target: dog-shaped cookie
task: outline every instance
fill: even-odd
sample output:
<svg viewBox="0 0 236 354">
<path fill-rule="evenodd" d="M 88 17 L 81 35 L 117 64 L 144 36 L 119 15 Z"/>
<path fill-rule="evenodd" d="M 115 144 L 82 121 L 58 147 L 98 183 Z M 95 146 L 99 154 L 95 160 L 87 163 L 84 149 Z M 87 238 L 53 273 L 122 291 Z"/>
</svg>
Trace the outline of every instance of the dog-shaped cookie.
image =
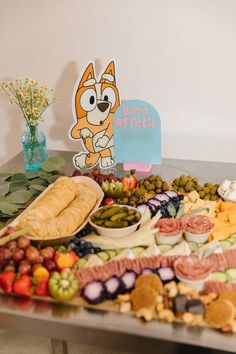
<svg viewBox="0 0 236 354">
<path fill-rule="evenodd" d="M 78 169 L 91 168 L 99 162 L 100 168 L 109 168 L 115 165 L 114 153 L 113 126 L 112 122 L 114 114 L 120 103 L 119 93 L 116 86 L 114 62 L 112 60 L 103 73 L 99 82 L 96 79 L 93 65 L 91 62 L 84 72 L 79 82 L 75 87 L 73 98 L 73 111 L 76 124 L 72 126 L 70 134 L 73 139 L 82 139 L 83 144 L 86 151 L 81 152 L 74 156 L 73 160 L 74 164 Z"/>
</svg>

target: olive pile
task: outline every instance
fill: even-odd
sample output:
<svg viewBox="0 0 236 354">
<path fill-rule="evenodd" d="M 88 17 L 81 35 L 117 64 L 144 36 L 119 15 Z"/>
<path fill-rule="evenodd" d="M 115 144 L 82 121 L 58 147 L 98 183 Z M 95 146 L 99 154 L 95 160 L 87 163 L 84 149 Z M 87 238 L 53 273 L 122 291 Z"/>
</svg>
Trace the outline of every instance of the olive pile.
<svg viewBox="0 0 236 354">
<path fill-rule="evenodd" d="M 94 213 L 91 217 L 92 222 L 97 225 L 100 226 L 108 228 L 122 228 L 130 226 L 136 224 L 139 220 L 140 222 L 141 215 L 139 212 L 134 209 L 131 209 L 127 207 L 115 206 L 107 206 L 100 209 Z"/>
<path fill-rule="evenodd" d="M 183 175 L 178 178 L 174 179 L 172 186 L 173 188 L 174 189 L 180 193 L 189 193 L 195 190 L 199 193 L 201 199 L 215 201 L 219 199 L 219 196 L 217 191 L 220 184 L 205 183 L 203 186 L 199 184 L 199 180 L 190 176 Z"/>
<path fill-rule="evenodd" d="M 144 190 L 146 194 L 147 193 L 152 193 L 156 194 L 159 193 L 164 192 L 170 189 L 168 184 L 165 180 L 164 182 L 160 176 L 150 175 L 149 177 L 145 177 L 144 179 L 139 180 L 139 182 L 138 182 L 140 190 Z"/>
<path fill-rule="evenodd" d="M 115 204 L 119 204 L 128 205 L 135 207 L 138 204 L 145 202 L 145 195 L 148 194 L 154 194 L 152 195 L 166 191 L 170 189 L 168 183 L 162 180 L 163 179 L 159 176 L 151 175 L 149 176 L 139 180 L 138 183 L 138 187 L 135 189 L 127 191 L 128 192 L 123 192 L 122 197 L 115 199 L 114 200 Z"/>
</svg>

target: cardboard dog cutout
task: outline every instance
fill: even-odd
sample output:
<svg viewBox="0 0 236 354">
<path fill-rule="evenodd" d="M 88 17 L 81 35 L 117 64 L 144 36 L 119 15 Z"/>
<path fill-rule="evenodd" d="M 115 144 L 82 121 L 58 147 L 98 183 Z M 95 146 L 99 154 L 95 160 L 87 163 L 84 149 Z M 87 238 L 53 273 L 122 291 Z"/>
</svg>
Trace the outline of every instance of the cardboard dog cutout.
<svg viewBox="0 0 236 354">
<path fill-rule="evenodd" d="M 100 77 L 100 81 L 96 80 L 93 63 L 89 64 L 82 76 L 77 82 L 74 89 L 72 105 L 75 123 L 72 127 L 70 134 L 71 139 L 81 139 L 85 150 L 79 153 L 73 157 L 74 166 L 79 169 L 88 169 L 94 167 L 98 162 L 100 167 L 104 169 L 109 168 L 115 165 L 113 130 L 113 117 L 116 110 L 120 104 L 119 92 L 116 86 L 115 71 L 115 66 L 112 60 Z"/>
</svg>

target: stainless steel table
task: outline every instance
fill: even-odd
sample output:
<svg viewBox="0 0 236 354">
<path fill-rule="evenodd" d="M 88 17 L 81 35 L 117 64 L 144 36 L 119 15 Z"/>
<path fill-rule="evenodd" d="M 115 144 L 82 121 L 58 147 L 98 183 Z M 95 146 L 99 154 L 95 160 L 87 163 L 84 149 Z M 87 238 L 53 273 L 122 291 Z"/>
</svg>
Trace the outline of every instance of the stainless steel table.
<svg viewBox="0 0 236 354">
<path fill-rule="evenodd" d="M 177 351 L 171 343 L 180 343 L 232 352 L 236 353 L 236 335 L 224 335 L 217 331 L 209 329 L 189 328 L 183 325 L 161 323 L 157 321 L 149 323 L 143 323 L 135 318 L 114 313 L 83 309 L 64 304 L 54 304 L 41 301 L 34 301 L 30 299 L 20 299 L 3 295 L 0 298 L 0 327 L 4 329 L 21 331 L 29 334 L 46 336 L 64 341 L 76 341 L 82 343 L 93 343 L 99 346 L 114 348 L 126 351 L 131 350 L 140 353 L 149 351 L 150 354 L 159 351 L 161 354 L 161 346 L 166 349 L 171 345 L 171 352 Z M 236 168 L 235 164 L 179 160 L 164 159 L 162 166 L 155 166 L 152 172 L 159 174 L 164 178 L 168 180 L 181 174 L 190 174 L 199 178 L 204 181 L 219 182 L 226 178 L 235 180 L 236 174 Z M 6 171 L 23 172 L 23 163 L 22 154 L 19 154 L 2 166 L 0 172 Z M 73 152 L 55 151 L 50 151 L 49 155 L 60 155 L 66 159 L 65 173 L 70 175 L 73 169 L 72 160 Z M 63 351 L 67 352 L 66 343 L 63 341 Z M 193 349 L 186 350 L 189 354 Z"/>
</svg>

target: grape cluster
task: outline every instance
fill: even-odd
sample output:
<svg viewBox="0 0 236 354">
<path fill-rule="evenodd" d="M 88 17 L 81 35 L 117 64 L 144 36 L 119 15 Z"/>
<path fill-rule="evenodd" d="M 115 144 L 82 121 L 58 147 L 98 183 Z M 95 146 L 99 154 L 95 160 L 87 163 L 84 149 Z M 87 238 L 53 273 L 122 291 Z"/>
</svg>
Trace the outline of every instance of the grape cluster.
<svg viewBox="0 0 236 354">
<path fill-rule="evenodd" d="M 86 176 L 91 178 L 96 181 L 99 185 L 101 185 L 103 181 L 114 182 L 118 181 L 120 179 L 113 174 L 112 173 L 108 174 L 103 173 L 99 168 L 100 167 L 94 167 L 91 171 L 84 173 L 83 172 L 83 176 Z M 74 170 L 72 176 L 78 176 L 82 175 L 80 171 L 78 170 Z"/>
</svg>

